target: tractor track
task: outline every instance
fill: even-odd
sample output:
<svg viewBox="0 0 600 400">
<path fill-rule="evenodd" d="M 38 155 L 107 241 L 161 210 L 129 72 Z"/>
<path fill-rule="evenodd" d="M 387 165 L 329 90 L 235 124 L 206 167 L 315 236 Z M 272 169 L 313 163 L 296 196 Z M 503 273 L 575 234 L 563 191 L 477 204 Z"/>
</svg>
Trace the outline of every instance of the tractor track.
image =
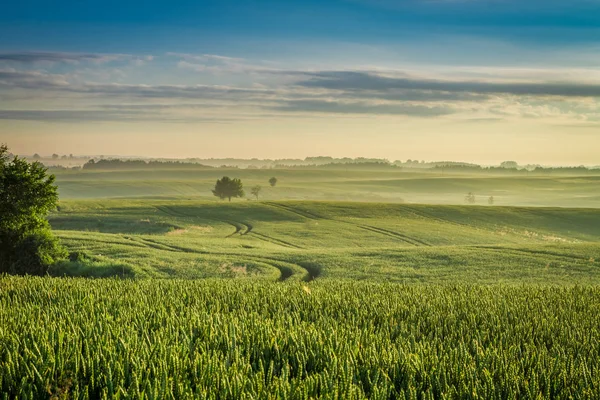
<svg viewBox="0 0 600 400">
<path fill-rule="evenodd" d="M 252 232 L 252 235 L 259 239 L 260 240 L 274 244 L 282 246 L 289 248 L 298 249 L 303 249 L 303 247 L 299 246 L 283 240 L 274 238 L 270 236 L 256 232 Z"/>
<path fill-rule="evenodd" d="M 498 252 L 499 251 L 508 253 L 519 254 L 526 254 L 532 256 L 538 255 L 543 256 L 566 260 L 573 262 L 589 262 L 589 258 L 578 256 L 571 256 L 563 254 L 543 251 L 539 250 L 531 250 L 511 248 L 506 247 L 494 246 L 468 246 L 473 248 L 489 250 Z"/>
<path fill-rule="evenodd" d="M 467 227 L 476 230 L 487 231 L 491 230 L 484 228 L 465 223 L 450 220 L 435 216 L 425 211 L 420 210 L 416 211 L 413 207 L 406 205 L 401 206 L 406 209 L 416 216 L 446 224 L 454 225 L 462 227 Z"/>
<path fill-rule="evenodd" d="M 264 204 L 290 212 L 305 218 L 313 220 L 324 219 L 328 219 L 330 218 L 325 218 L 316 214 L 312 213 L 308 211 L 300 210 L 292 206 L 284 205 L 279 203 L 269 202 L 264 202 Z"/>
<path fill-rule="evenodd" d="M 127 237 L 121 237 L 126 240 L 128 241 L 126 242 L 117 242 L 104 240 L 100 240 L 93 238 L 88 238 L 82 237 L 80 238 L 74 239 L 72 240 L 80 241 L 84 241 L 98 243 L 102 243 L 112 245 L 119 245 L 130 246 L 132 245 L 131 241 L 133 240 Z M 145 246 L 141 244 L 137 246 L 132 246 L 141 248 L 145 247 Z"/>
<path fill-rule="evenodd" d="M 154 240 L 143 238 L 139 238 L 139 240 L 135 240 L 136 243 L 142 244 L 150 248 L 158 250 L 180 253 L 182 252 L 194 254 L 207 255 L 240 257 L 257 262 L 259 262 L 277 269 L 280 271 L 280 281 L 286 280 L 293 276 L 298 274 L 300 270 L 304 271 L 304 280 L 313 280 L 316 276 L 311 270 L 306 268 L 299 264 L 293 263 L 287 260 L 282 260 L 277 258 L 251 255 L 246 255 L 234 253 L 215 253 L 207 251 L 192 249 L 183 247 L 164 244 Z"/>
<path fill-rule="evenodd" d="M 204 216 L 202 217 L 191 215 L 186 214 L 175 210 L 171 207 L 167 206 L 154 206 L 158 211 L 168 215 L 172 217 L 190 219 L 190 218 L 195 219 L 204 219 L 217 222 L 223 222 L 229 224 L 235 228 L 235 232 L 225 237 L 230 237 L 241 232 L 243 230 L 243 226 L 237 223 L 231 222 L 233 221 L 221 220 Z"/>
<path fill-rule="evenodd" d="M 220 220 L 207 217 L 201 217 L 214 221 L 227 223 L 235 228 L 234 232 L 226 236 L 227 239 L 238 234 L 242 236 L 249 235 L 251 234 L 259 240 L 280 246 L 293 249 L 302 249 L 304 248 L 287 241 L 275 238 L 265 234 L 256 232 L 253 225 L 249 223 L 230 220 Z M 200 217 L 187 215 L 184 213 L 176 211 L 167 206 L 155 207 L 160 211 L 168 215 L 181 218 L 198 218 Z"/>
<path fill-rule="evenodd" d="M 425 242 L 399 233 L 394 231 L 368 225 L 356 225 L 357 227 L 373 232 L 388 236 L 394 238 L 398 239 L 406 243 L 416 246 L 431 246 L 431 244 Z"/>
<path fill-rule="evenodd" d="M 288 261 L 273 258 L 249 255 L 243 255 L 231 253 L 215 253 L 178 246 L 169 245 L 150 239 L 142 238 L 134 239 L 131 237 L 124 237 L 131 243 L 122 243 L 125 245 L 131 245 L 135 242 L 135 247 L 144 247 L 158 250 L 174 252 L 180 252 L 205 255 L 224 255 L 241 257 L 268 265 L 277 269 L 280 271 L 280 281 L 286 280 L 297 274 L 297 270 L 301 270 L 305 271 L 305 275 L 303 279 L 308 281 L 316 278 L 316 274 L 298 264 L 292 263 Z M 251 224 L 243 223 L 238 223 L 234 221 L 223 221 L 211 218 L 203 217 L 207 219 L 218 222 L 225 222 L 235 227 L 237 231 L 227 237 L 232 236 L 239 232 L 243 236 L 251 233 L 259 239 L 271 243 L 288 248 L 301 249 L 299 246 L 255 232 Z M 174 210 L 167 206 L 155 206 L 158 211 L 173 217 L 184 218 L 200 218 L 196 216 L 191 216 Z"/>
<path fill-rule="evenodd" d="M 367 225 L 355 224 L 351 222 L 341 220 L 332 218 L 326 218 L 305 210 L 299 210 L 292 206 L 270 202 L 266 202 L 265 204 L 290 212 L 308 219 L 315 220 L 321 219 L 348 224 L 362 229 L 396 239 L 408 244 L 415 246 L 431 246 L 431 244 L 415 238 L 390 230 L 373 226 Z"/>
</svg>

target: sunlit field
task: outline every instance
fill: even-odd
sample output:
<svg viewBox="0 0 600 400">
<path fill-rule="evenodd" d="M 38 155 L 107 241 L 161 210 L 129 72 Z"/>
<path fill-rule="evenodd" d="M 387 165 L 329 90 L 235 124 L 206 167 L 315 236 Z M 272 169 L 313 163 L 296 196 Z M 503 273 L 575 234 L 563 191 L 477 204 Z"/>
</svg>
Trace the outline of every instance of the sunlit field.
<svg viewBox="0 0 600 400">
<path fill-rule="evenodd" d="M 53 273 L 96 275 L 117 274 L 140 277 L 254 277 L 274 280 L 281 279 L 347 278 L 410 282 L 476 282 L 480 283 L 509 282 L 591 283 L 600 278 L 600 209 L 579 209 L 420 205 L 369 203 L 266 201 L 212 202 L 188 200 L 86 200 L 62 202 L 59 211 L 51 216 L 51 224 L 68 248 L 80 258 L 56 268 Z"/>
<path fill-rule="evenodd" d="M 49 218 L 54 232 L 69 251 L 69 259 L 49 268 L 51 277 L 0 277 L 0 390 L 6 398 L 290 398 L 398 399 L 433 398 L 594 398 L 600 393 L 600 326 L 598 322 L 600 271 L 600 209 L 594 199 L 599 190 L 596 176 L 437 175 L 426 172 L 372 171 L 198 169 L 177 171 L 62 171 L 57 178 L 62 201 Z M 210 194 L 215 180 L 224 175 L 242 178 L 245 187 L 262 184 L 260 196 L 221 201 Z M 475 204 L 464 204 L 468 191 L 476 195 Z M 275 175 L 280 181 L 272 188 L 267 181 Z"/>
<path fill-rule="evenodd" d="M 494 399 L 525 398 L 596 398 L 600 384 L 598 366 L 600 335 L 597 316 L 600 312 L 600 293 L 597 287 L 409 285 L 318 279 L 310 283 L 274 283 L 256 280 L 146 280 L 136 281 L 34 278 L 4 278 L 0 280 L 0 389 L 5 398 L 205 398 L 216 399 L 269 398 L 310 399 L 317 398 L 370 399 L 469 398 Z"/>
<path fill-rule="evenodd" d="M 192 166 L 188 167 L 129 170 L 55 170 L 62 199 L 74 199 L 120 197 L 139 197 L 198 198 L 214 200 L 211 192 L 216 180 L 224 176 L 240 178 L 247 189 L 255 185 L 262 185 L 261 200 L 321 200 L 418 203 L 437 204 L 464 204 L 465 195 L 471 191 L 476 197 L 476 204 L 487 205 L 489 197 L 493 196 L 495 205 L 578 207 L 598 207 L 600 203 L 600 169 L 577 175 L 565 173 L 503 172 L 491 172 L 463 173 L 433 169 L 418 170 L 387 167 L 383 168 L 369 168 L 358 165 L 343 167 L 257 169 L 200 168 Z M 271 187 L 267 182 L 272 175 L 278 178 L 277 187 Z"/>
</svg>

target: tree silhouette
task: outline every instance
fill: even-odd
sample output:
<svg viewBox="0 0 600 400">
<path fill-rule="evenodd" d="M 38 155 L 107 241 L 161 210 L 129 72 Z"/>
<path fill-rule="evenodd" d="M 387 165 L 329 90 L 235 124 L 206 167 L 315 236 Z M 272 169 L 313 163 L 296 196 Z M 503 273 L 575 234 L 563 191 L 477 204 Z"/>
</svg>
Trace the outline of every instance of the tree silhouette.
<svg viewBox="0 0 600 400">
<path fill-rule="evenodd" d="M 259 194 L 262 188 L 260 185 L 256 185 L 251 188 L 251 194 L 255 196 L 257 201 L 258 201 L 259 197 Z"/>
<path fill-rule="evenodd" d="M 221 179 L 217 180 L 215 187 L 212 191 L 214 196 L 224 199 L 227 198 L 230 202 L 232 197 L 243 197 L 245 194 L 243 189 L 243 185 L 240 179 L 236 178 L 232 179 L 226 176 Z"/>
<path fill-rule="evenodd" d="M 275 177 L 273 177 L 269 179 L 269 184 L 273 187 L 275 187 L 278 181 L 279 180 Z"/>
<path fill-rule="evenodd" d="M 469 192 L 465 197 L 465 202 L 470 204 L 474 204 L 476 202 L 476 198 L 474 193 L 473 192 Z"/>
</svg>

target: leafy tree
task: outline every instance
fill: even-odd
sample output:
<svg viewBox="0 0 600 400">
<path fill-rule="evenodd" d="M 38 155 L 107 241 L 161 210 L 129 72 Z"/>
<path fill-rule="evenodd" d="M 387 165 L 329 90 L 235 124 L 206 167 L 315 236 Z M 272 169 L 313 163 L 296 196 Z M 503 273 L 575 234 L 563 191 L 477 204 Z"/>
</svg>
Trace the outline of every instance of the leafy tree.
<svg viewBox="0 0 600 400">
<path fill-rule="evenodd" d="M 493 205 L 495 201 L 494 197 L 492 196 L 491 195 L 488 199 L 488 203 L 489 205 Z"/>
<path fill-rule="evenodd" d="M 275 177 L 273 177 L 269 179 L 269 184 L 273 187 L 275 187 L 278 181 L 279 180 Z"/>
<path fill-rule="evenodd" d="M 33 156 L 33 159 L 36 160 L 40 160 L 41 158 L 41 156 L 37 153 L 36 152 Z"/>
<path fill-rule="evenodd" d="M 55 176 L 47 174 L 47 169 L 41 164 L 37 162 L 30 163 L 23 159 L 16 156 L 10 158 L 6 145 L 0 145 L 0 273 L 23 274 L 32 274 L 41 275 L 46 273 L 49 266 L 66 257 L 67 253 L 52 234 L 46 215 L 51 209 L 55 208 L 58 200 L 57 188 L 54 184 Z"/>
<path fill-rule="evenodd" d="M 476 198 L 474 193 L 470 192 L 465 196 L 465 202 L 470 204 L 474 204 L 476 202 Z"/>
<path fill-rule="evenodd" d="M 515 161 L 505 161 L 500 164 L 501 169 L 502 168 L 509 169 L 517 169 L 518 167 L 518 163 Z"/>
<path fill-rule="evenodd" d="M 217 180 L 215 187 L 212 191 L 214 196 L 224 199 L 227 198 L 230 202 L 232 197 L 243 197 L 245 194 L 243 189 L 243 185 L 240 179 L 236 178 L 232 179 L 226 176 L 221 179 Z"/>
<path fill-rule="evenodd" d="M 59 155 L 55 153 L 53 155 L 52 153 L 52 158 L 53 160 L 57 160 L 59 159 Z"/>
<path fill-rule="evenodd" d="M 258 201 L 259 197 L 259 194 L 262 188 L 260 185 L 256 185 L 251 188 L 251 194 L 255 196 L 257 201 Z"/>
</svg>

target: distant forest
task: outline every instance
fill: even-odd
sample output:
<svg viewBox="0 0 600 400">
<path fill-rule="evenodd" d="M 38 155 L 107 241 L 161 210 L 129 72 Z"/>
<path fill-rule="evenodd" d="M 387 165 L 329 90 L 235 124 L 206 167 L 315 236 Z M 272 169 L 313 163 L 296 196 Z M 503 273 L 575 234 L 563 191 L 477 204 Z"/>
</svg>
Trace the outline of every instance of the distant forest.
<svg viewBox="0 0 600 400">
<path fill-rule="evenodd" d="M 363 158 L 308 157 L 303 160 L 299 159 L 286 159 L 270 160 L 225 158 L 221 159 L 191 159 L 179 160 L 157 159 L 127 159 L 111 158 L 89 159 L 81 165 L 53 165 L 47 162 L 41 161 L 51 168 L 56 169 L 111 170 L 127 170 L 164 168 L 183 169 L 195 168 L 202 169 L 211 169 L 215 168 L 228 169 L 308 169 L 312 168 L 343 169 L 370 169 L 421 170 L 425 172 L 446 173 L 444 172 L 461 173 L 485 172 L 496 173 L 562 173 L 567 174 L 600 173 L 600 167 L 571 166 L 559 167 L 544 167 L 540 165 L 520 165 L 513 161 L 506 161 L 497 166 L 484 166 L 471 163 L 447 161 L 428 162 L 413 160 L 391 162 L 385 159 Z"/>
</svg>

